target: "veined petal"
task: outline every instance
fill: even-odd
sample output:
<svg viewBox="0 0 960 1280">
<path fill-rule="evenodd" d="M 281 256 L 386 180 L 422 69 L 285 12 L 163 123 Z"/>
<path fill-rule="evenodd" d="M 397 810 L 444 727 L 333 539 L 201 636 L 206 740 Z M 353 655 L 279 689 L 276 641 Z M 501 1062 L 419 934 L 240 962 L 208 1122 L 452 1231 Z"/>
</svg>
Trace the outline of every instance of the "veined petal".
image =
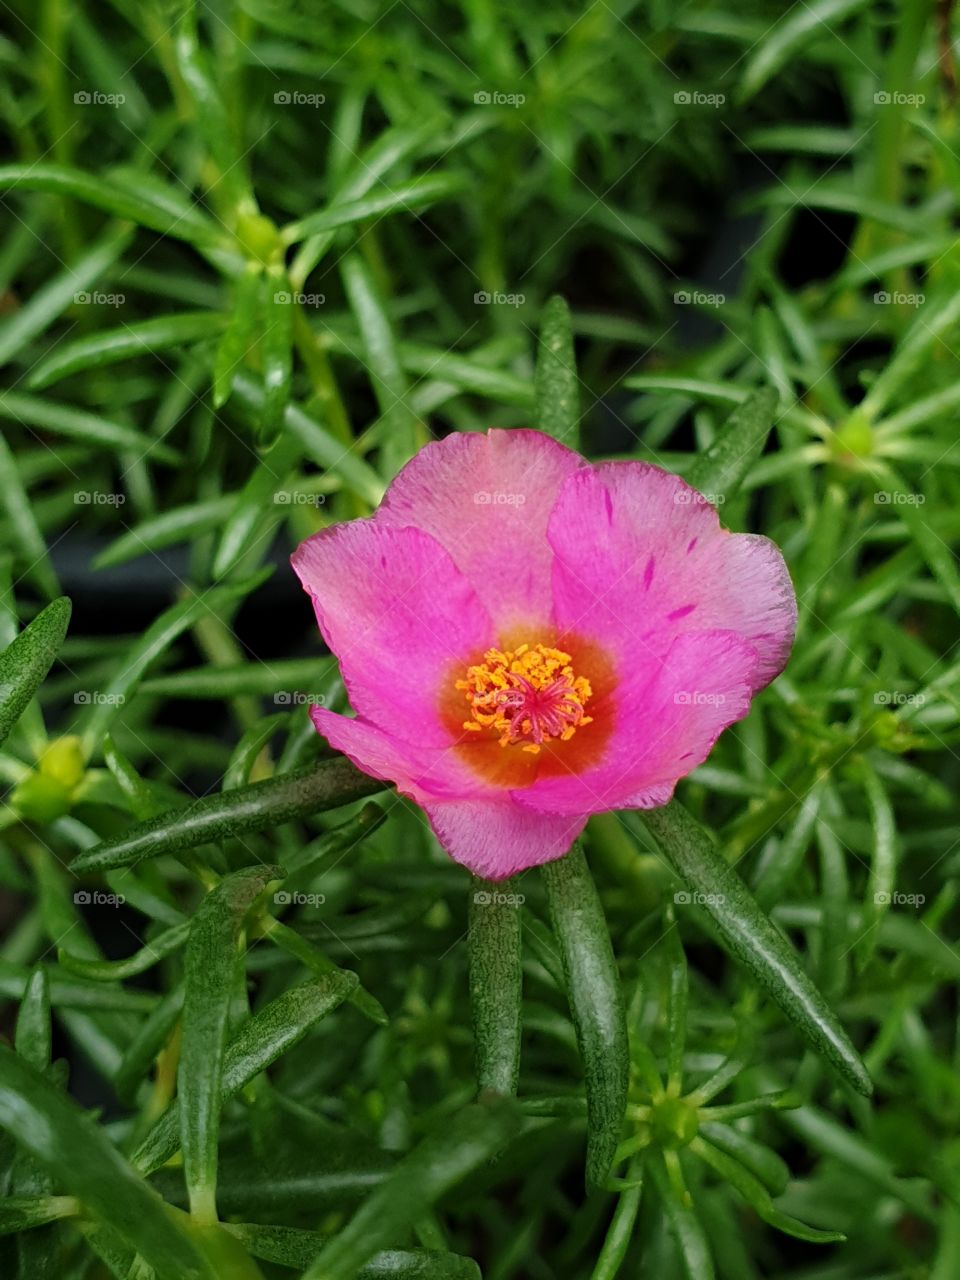
<svg viewBox="0 0 960 1280">
<path fill-rule="evenodd" d="M 471 586 L 439 542 L 419 528 L 389 528 L 374 520 L 358 520 L 324 530 L 305 541 L 292 556 L 292 565 L 313 601 L 318 624 L 329 647 L 337 655 L 352 704 L 357 713 L 409 743 L 443 746 L 450 742 L 450 731 L 441 717 L 438 696 L 443 682 L 495 639 L 489 617 Z"/>
<path fill-rule="evenodd" d="M 492 430 L 486 433 L 456 433 L 426 446 L 396 475 L 374 520 L 384 526 L 415 526 L 432 535 L 445 547 L 462 573 L 468 578 L 501 634 L 531 622 L 548 622 L 552 609 L 551 577 L 552 552 L 546 537 L 548 520 L 562 480 L 586 465 L 581 456 L 541 433 L 528 430 Z"/>
<path fill-rule="evenodd" d="M 563 856 L 586 824 L 586 815 L 570 816 L 539 813 L 512 803 L 509 799 L 484 799 L 438 802 L 427 798 L 422 803 L 438 840 L 451 856 L 479 876 L 493 880 L 504 879 L 522 870 Z"/>
<path fill-rule="evenodd" d="M 715 509 L 698 493 L 675 476 L 644 462 L 616 462 L 583 469 L 565 479 L 551 517 L 547 534 L 554 551 L 554 614 L 557 627 L 604 639 L 627 667 L 658 662 L 677 635 L 721 629 L 737 632 L 754 646 L 758 655 L 754 691 L 763 687 L 782 669 L 792 645 L 796 622 L 796 600 L 781 551 L 766 538 L 723 531 Z"/>
<path fill-rule="evenodd" d="M 748 713 L 758 662 L 757 651 L 751 643 L 731 631 L 689 632 L 675 638 L 652 680 L 627 680 L 616 692 L 616 721 L 603 758 L 593 767 L 576 774 L 539 779 L 532 787 L 511 793 L 517 802 L 544 812 L 567 814 L 594 813 L 616 808 L 653 807 L 668 801 L 676 782 L 705 760 L 722 730 Z"/>
</svg>

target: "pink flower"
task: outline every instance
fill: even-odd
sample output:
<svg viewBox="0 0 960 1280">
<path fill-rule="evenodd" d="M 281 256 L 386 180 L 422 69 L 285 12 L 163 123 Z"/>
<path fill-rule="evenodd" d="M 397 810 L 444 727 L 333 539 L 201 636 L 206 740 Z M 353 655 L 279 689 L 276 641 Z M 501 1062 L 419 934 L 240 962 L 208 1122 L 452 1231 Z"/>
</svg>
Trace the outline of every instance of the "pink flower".
<svg viewBox="0 0 960 1280">
<path fill-rule="evenodd" d="M 423 448 L 396 477 L 375 516 L 324 529 L 299 546 L 291 562 L 312 600 L 323 637 L 338 658 L 356 718 L 348 718 L 316 706 L 310 711 L 320 733 L 368 774 L 390 781 L 424 809 L 443 848 L 478 874 L 495 880 L 563 855 L 593 812 L 664 805 L 680 779 L 705 760 L 722 730 L 747 714 L 752 696 L 783 669 L 797 621 L 795 595 L 781 553 L 769 539 L 722 530 L 714 507 L 680 479 L 652 465 L 633 461 L 593 464 L 538 431 L 493 430 L 485 434 L 455 434 Z"/>
</svg>

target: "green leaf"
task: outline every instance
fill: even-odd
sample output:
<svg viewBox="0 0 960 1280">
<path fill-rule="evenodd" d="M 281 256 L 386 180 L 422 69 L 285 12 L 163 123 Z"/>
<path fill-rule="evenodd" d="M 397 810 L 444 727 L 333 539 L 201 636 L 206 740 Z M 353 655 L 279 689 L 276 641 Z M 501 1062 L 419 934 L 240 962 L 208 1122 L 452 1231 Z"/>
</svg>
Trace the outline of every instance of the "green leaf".
<svg viewBox="0 0 960 1280">
<path fill-rule="evenodd" d="M 547 303 L 543 311 L 536 364 L 535 395 L 537 428 L 573 449 L 579 448 L 580 413 L 579 408 L 579 380 L 577 372 L 570 311 L 563 297 L 553 296 Z"/>
<path fill-rule="evenodd" d="M 129 232 L 113 230 L 92 246 L 73 266 L 54 276 L 30 297 L 29 301 L 0 323 L 0 365 L 4 365 L 24 348 L 93 285 L 97 283 L 121 255 L 129 239 Z M 3 179 L 8 170 L 0 169 L 0 185 L 4 185 Z"/>
<path fill-rule="evenodd" d="M 379 289 L 364 259 L 355 251 L 343 258 L 341 269 L 345 290 L 362 336 L 367 370 L 371 378 L 373 391 L 385 423 L 381 472 L 391 478 L 417 449 L 417 420 L 408 403 L 409 387 L 401 363 L 392 327 Z"/>
<path fill-rule="evenodd" d="M 0 1236 L 15 1234 L 61 1219 L 77 1215 L 80 1210 L 80 1203 L 74 1196 L 13 1197 L 7 1196 L 0 1200 Z"/>
<path fill-rule="evenodd" d="M 264 577 L 259 575 L 252 580 L 215 586 L 178 601 L 156 619 L 121 658 L 118 672 L 91 704 L 81 726 L 81 736 L 85 754 L 89 757 L 97 749 L 128 698 L 132 696 L 143 674 L 174 640 L 206 614 L 213 614 L 236 599 L 246 596 Z"/>
<path fill-rule="evenodd" d="M 636 1156 L 629 1167 L 626 1181 L 631 1185 L 620 1194 L 601 1249 L 596 1261 L 590 1280 L 616 1280 L 633 1238 L 642 1195 L 642 1160 Z"/>
<path fill-rule="evenodd" d="M 672 1233 L 677 1244 L 685 1280 L 715 1280 L 715 1272 L 709 1246 L 702 1227 L 691 1205 L 683 1200 L 670 1182 L 661 1157 L 655 1155 L 645 1165 L 655 1185 Z"/>
<path fill-rule="evenodd" d="M 192 919 L 186 953 L 185 999 L 183 1008 L 181 1053 L 178 1075 L 180 1134 L 191 1213 L 201 1225 L 216 1222 L 216 1183 L 223 1066 L 228 1014 L 241 959 L 238 944 L 247 911 L 270 880 L 282 879 L 285 873 L 281 867 L 256 867 L 236 871 L 206 896 Z"/>
<path fill-rule="evenodd" d="M 181 947 L 187 940 L 190 924 L 186 922 L 177 925 L 152 938 L 150 942 L 127 958 L 113 961 L 88 959 L 72 955 L 63 949 L 58 949 L 58 961 L 64 969 L 79 976 L 101 981 L 121 980 L 144 972 Z"/>
<path fill-rule="evenodd" d="M 215 409 L 219 409 L 230 396 L 233 380 L 237 372 L 245 365 L 247 356 L 255 345 L 263 308 L 264 281 L 262 263 L 249 261 L 236 280 L 234 303 L 228 327 L 219 343 L 214 363 L 213 384 L 213 401 Z"/>
<path fill-rule="evenodd" d="M 89 413 L 57 402 L 12 392 L 0 393 L 0 417 L 33 427 L 82 440 L 96 447 L 112 451 L 131 450 L 138 456 L 148 456 L 172 465 L 181 461 L 180 454 L 160 440 L 142 434 L 129 427 L 112 421 L 98 414 Z"/>
<path fill-rule="evenodd" d="M 65 166 L 48 164 L 0 166 L 0 189 L 16 189 L 48 192 L 80 200 L 113 215 L 139 224 L 157 232 L 207 247 L 214 247 L 223 241 L 223 235 L 213 223 L 175 187 L 166 187 L 155 179 L 146 182 L 142 172 L 109 174 L 101 172 L 94 174 Z M 78 283 L 71 291 L 71 301 L 73 292 L 86 286 Z M 88 283 L 94 283 L 99 275 L 99 270 Z"/>
<path fill-rule="evenodd" d="M 500 1152 L 515 1135 L 520 1113 L 512 1101 L 492 1095 L 446 1119 L 440 1129 L 428 1136 L 397 1164 L 393 1172 L 367 1199 L 341 1232 L 325 1246 L 302 1280 L 355 1280 L 362 1267 L 375 1253 L 403 1236 L 440 1198 L 455 1188 L 467 1175 Z"/>
<path fill-rule="evenodd" d="M 132 1102 L 137 1086 L 151 1068 L 157 1056 L 168 1040 L 180 1017 L 184 996 L 183 984 L 178 984 L 171 990 L 148 1016 L 142 1020 L 133 1038 L 127 1047 L 113 1080 L 114 1088 L 118 1098 L 127 1103 Z"/>
<path fill-rule="evenodd" d="M 355 974 L 339 971 L 306 981 L 287 990 L 244 1023 L 224 1053 L 219 1097 L 221 1106 L 302 1039 L 313 1026 L 351 996 L 359 984 Z M 141 1144 L 133 1158 L 133 1165 L 145 1174 L 152 1172 L 172 1158 L 181 1146 L 182 1097 L 171 1105 Z"/>
<path fill-rule="evenodd" d="M 3 492 L 5 509 L 9 522 L 9 530 L 23 566 L 23 574 L 31 578 L 49 600 L 60 594 L 60 586 L 51 562 L 43 535 L 39 527 L 15 459 L 2 434 L 0 434 L 0 488 Z"/>
<path fill-rule="evenodd" d="M 778 401 L 777 392 L 771 388 L 762 388 L 747 398 L 732 411 L 715 439 L 706 450 L 700 453 L 686 478 L 691 485 L 705 495 L 714 495 L 728 500 L 734 496 L 761 453 L 772 425 Z"/>
<path fill-rule="evenodd" d="M 293 364 L 292 348 L 295 309 L 297 305 L 284 266 L 279 265 L 268 268 L 266 280 L 266 299 L 262 347 L 264 396 L 259 431 L 261 447 L 273 442 L 283 423 L 283 417 L 290 399 Z"/>
<path fill-rule="evenodd" d="M 519 1076 L 522 1002 L 521 937 L 520 906 L 511 881 L 494 884 L 473 877 L 470 893 L 468 944 L 470 997 L 473 1019 L 477 1084 L 479 1091 L 489 1089 L 504 1095 L 516 1095 Z"/>
<path fill-rule="evenodd" d="M 285 429 L 300 441 L 306 454 L 324 469 L 339 477 L 345 487 L 373 507 L 379 504 L 384 492 L 384 485 L 373 469 L 358 455 L 340 441 L 323 426 L 296 405 L 290 404 L 284 416 Z M 262 413 L 264 394 L 262 386 L 249 373 L 241 372 L 234 378 L 233 391 L 235 397 L 253 420 L 259 420 Z"/>
<path fill-rule="evenodd" d="M 603 1187 L 610 1171 L 621 1136 L 627 1097 L 629 1062 L 626 1021 L 622 992 L 605 916 L 579 841 L 564 858 L 543 865 L 542 872 L 548 895 L 551 921 L 561 952 L 567 992 L 583 1066 L 588 1112 L 586 1178 L 588 1186 Z"/>
<path fill-rule="evenodd" d="M 42 1072 L 50 1065 L 52 1054 L 52 1029 L 51 1025 L 49 980 L 46 971 L 38 966 L 32 972 L 17 1014 L 14 1044 L 16 1050 L 32 1067 Z"/>
<path fill-rule="evenodd" d="M 428 1250 L 392 1250 L 374 1254 L 357 1274 L 357 1280 L 482 1280 L 480 1269 L 472 1260 L 452 1253 Z M 255 1223 L 230 1223 L 224 1228 L 235 1235 L 255 1257 L 299 1270 L 308 1267 L 325 1243 L 325 1237 L 315 1232 L 283 1226 L 268 1226 Z"/>
<path fill-rule="evenodd" d="M 873 1089 L 867 1071 L 834 1013 L 806 974 L 790 944 L 762 912 L 741 880 L 728 866 L 702 827 L 675 801 L 664 807 L 642 812 L 641 819 L 677 871 L 678 875 L 704 898 L 705 904 L 729 949 L 779 1005 L 784 1014 L 857 1091 L 869 1097 Z"/>
<path fill-rule="evenodd" d="M 225 317 L 214 312 L 193 312 L 167 315 L 113 329 L 105 329 L 93 335 L 62 344 L 33 370 L 26 383 L 31 389 L 41 389 L 75 372 L 103 367 L 148 353 L 158 352 L 207 339 L 219 332 L 226 323 Z"/>
<path fill-rule="evenodd" d="M 789 1168 L 777 1154 L 740 1130 L 728 1125 L 714 1122 L 701 1124 L 700 1134 L 708 1142 L 742 1165 L 761 1181 L 772 1195 L 780 1195 L 785 1191 L 790 1178 Z"/>
<path fill-rule="evenodd" d="M 809 4 L 805 1 L 802 6 L 786 11 L 777 25 L 757 44 L 744 70 L 739 93 L 740 102 L 753 97 L 765 84 L 791 61 L 808 41 L 827 38 L 835 40 L 840 38 L 833 28 L 836 24 L 866 5 L 869 0 L 814 0 Z"/>
<path fill-rule="evenodd" d="M 187 807 L 162 814 L 156 819 L 141 823 L 122 836 L 103 843 L 76 856 L 70 866 L 75 874 L 127 866 L 165 853 L 179 853 L 210 841 L 216 842 L 251 831 L 263 830 L 287 821 L 343 805 L 385 789 L 386 783 L 363 774 L 344 758 L 337 758 L 274 778 L 196 801 Z"/>
<path fill-rule="evenodd" d="M 311 694 L 326 683 L 333 669 L 334 659 L 320 655 L 314 658 L 282 659 L 265 663 L 249 662 L 221 667 L 207 666 L 186 669 L 149 678 L 143 681 L 140 687 L 144 694 L 187 699 L 222 700 L 245 694 L 270 696 L 279 695 L 275 700 L 277 706 L 293 706 L 293 693 Z"/>
<path fill-rule="evenodd" d="M 64 640 L 71 615 L 71 601 L 66 597 L 59 597 L 41 611 L 16 639 L 0 653 L 0 744 L 5 740 L 27 706 L 55 660 Z"/>
<path fill-rule="evenodd" d="M 425 207 L 458 192 L 462 188 L 463 180 L 457 175 L 449 173 L 430 173 L 403 183 L 397 183 L 385 192 L 359 199 L 332 203 L 326 208 L 282 228 L 281 234 L 286 244 L 290 245 L 309 237 L 400 209 L 411 211 Z"/>
<path fill-rule="evenodd" d="M 0 1126 L 6 1130 L 73 1195 L 79 1199 L 87 1211 L 119 1233 L 155 1270 L 159 1280 L 217 1280 L 175 1224 L 162 1200 L 131 1169 L 98 1126 L 69 1099 L 12 1050 L 0 1044 Z"/>
<path fill-rule="evenodd" d="M 764 1185 L 737 1160 L 712 1144 L 698 1137 L 690 1145 L 690 1152 L 699 1156 L 738 1191 L 764 1221 L 778 1229 L 796 1238 L 812 1243 L 842 1243 L 846 1238 L 841 1232 L 825 1231 L 810 1227 L 777 1209 Z"/>
<path fill-rule="evenodd" d="M 207 532 L 220 527 L 236 501 L 235 495 L 227 494 L 216 498 L 171 508 L 134 526 L 118 537 L 93 559 L 94 569 L 110 568 L 181 542 L 190 542 Z"/>
</svg>

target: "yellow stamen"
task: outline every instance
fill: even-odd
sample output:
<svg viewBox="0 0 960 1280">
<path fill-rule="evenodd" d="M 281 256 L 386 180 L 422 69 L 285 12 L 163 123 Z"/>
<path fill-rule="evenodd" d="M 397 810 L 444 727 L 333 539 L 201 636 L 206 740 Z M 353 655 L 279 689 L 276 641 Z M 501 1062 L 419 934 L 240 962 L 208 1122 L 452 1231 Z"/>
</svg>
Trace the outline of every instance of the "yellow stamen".
<svg viewBox="0 0 960 1280">
<path fill-rule="evenodd" d="M 455 688 L 464 691 L 472 716 L 463 723 L 463 728 L 475 733 L 491 728 L 498 732 L 500 746 L 520 745 L 524 751 L 537 755 L 546 739 L 570 740 L 578 728 L 591 723 L 591 717 L 584 715 L 584 709 L 593 692 L 588 679 L 575 674 L 569 653 L 539 643 L 532 645 L 524 643 L 514 650 L 489 649 L 482 663 L 468 667 L 465 678 L 457 681 Z"/>
</svg>

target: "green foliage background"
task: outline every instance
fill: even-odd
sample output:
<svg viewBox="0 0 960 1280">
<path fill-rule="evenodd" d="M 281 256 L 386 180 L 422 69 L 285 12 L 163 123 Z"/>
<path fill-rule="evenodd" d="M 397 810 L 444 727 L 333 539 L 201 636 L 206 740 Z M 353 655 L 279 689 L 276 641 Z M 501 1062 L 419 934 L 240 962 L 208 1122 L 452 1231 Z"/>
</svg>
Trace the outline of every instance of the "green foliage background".
<svg viewBox="0 0 960 1280">
<path fill-rule="evenodd" d="M 9 1044 L 0 1047 L 0 1274 L 26 1280 L 417 1277 L 421 1280 L 711 1280 L 954 1280 L 960 1273 L 957 885 L 960 709 L 957 439 L 960 173 L 950 3 L 553 3 L 259 0 L 205 4 L 10 0 L 2 40 L 0 208 L 0 495 L 0 780 L 1 992 Z M 431 434 L 536 423 L 592 455 L 643 458 L 682 473 L 718 502 L 726 526 L 765 532 L 783 546 L 798 592 L 801 628 L 789 667 L 662 812 L 597 817 L 570 858 L 496 889 L 473 882 L 441 853 L 416 809 L 329 755 L 305 714 L 310 697 L 343 707 L 345 694 L 285 561 L 295 544 L 323 524 L 370 513 L 394 472 Z"/>
</svg>

